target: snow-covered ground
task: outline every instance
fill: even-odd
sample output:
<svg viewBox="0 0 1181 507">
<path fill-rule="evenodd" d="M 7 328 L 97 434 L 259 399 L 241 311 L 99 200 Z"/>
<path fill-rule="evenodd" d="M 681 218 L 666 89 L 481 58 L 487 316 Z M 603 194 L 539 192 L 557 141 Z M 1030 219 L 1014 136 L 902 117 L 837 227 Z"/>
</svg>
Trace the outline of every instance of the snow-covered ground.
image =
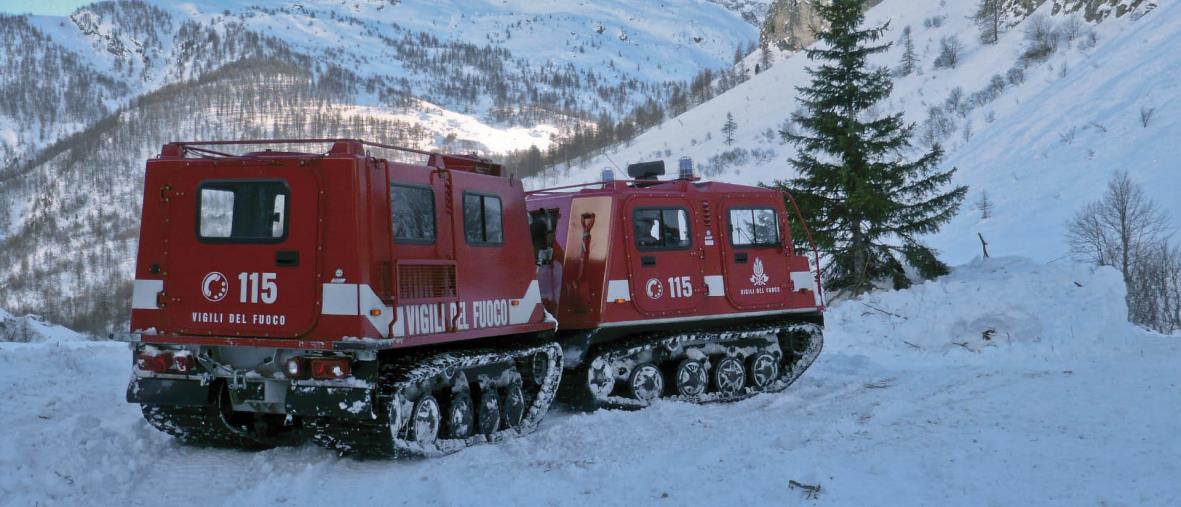
<svg viewBox="0 0 1181 507">
<path fill-rule="evenodd" d="M 661 404 L 643 411 L 553 412 L 534 435 L 478 447 L 439 459 L 393 462 L 345 459 L 311 445 L 254 453 L 184 447 L 148 426 L 123 398 L 131 357 L 125 345 L 105 342 L 0 345 L 0 505 L 156 504 L 178 498 L 210 505 L 438 504 L 443 505 L 685 505 L 1181 505 L 1181 338 L 1152 335 L 1125 323 L 1121 283 L 1115 271 L 1002 257 L 960 266 L 948 277 L 906 291 L 882 293 L 836 306 L 830 313 L 825 352 L 811 370 L 787 392 L 724 405 Z M 822 488 L 814 500 L 789 484 L 792 480 Z"/>
</svg>

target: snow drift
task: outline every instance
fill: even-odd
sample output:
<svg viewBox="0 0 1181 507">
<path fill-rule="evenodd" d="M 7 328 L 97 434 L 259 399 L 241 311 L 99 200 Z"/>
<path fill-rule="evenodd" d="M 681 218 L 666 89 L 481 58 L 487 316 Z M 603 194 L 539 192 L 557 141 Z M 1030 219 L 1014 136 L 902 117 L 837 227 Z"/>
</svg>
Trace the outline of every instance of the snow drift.
<svg viewBox="0 0 1181 507">
<path fill-rule="evenodd" d="M 942 353 L 1002 349 L 1024 352 L 1047 350 L 1086 352 L 1105 349 L 1127 337 L 1139 335 L 1142 331 L 1128 323 L 1124 284 L 1118 271 L 1109 267 L 1091 267 L 1062 261 L 1044 264 L 1021 257 L 977 259 L 964 266 L 955 267 L 950 275 L 914 286 L 909 290 L 876 292 L 835 305 L 827 317 L 827 324 L 835 335 L 828 340 L 828 346 L 859 350 L 868 347 L 892 350 L 911 349 Z"/>
<path fill-rule="evenodd" d="M 54 342 L 87 340 L 88 336 L 54 324 L 48 323 L 38 316 L 32 315 L 16 317 L 0 309 L 0 342 Z"/>
</svg>

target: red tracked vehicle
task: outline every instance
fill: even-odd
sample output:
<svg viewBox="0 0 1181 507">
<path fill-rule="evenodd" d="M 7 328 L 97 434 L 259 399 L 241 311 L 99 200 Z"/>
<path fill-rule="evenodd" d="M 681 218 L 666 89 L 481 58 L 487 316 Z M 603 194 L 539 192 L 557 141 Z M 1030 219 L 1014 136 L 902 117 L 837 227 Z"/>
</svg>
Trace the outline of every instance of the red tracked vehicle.
<svg viewBox="0 0 1181 507">
<path fill-rule="evenodd" d="M 769 189 L 696 180 L 689 159 L 682 159 L 679 179 L 659 181 L 664 172 L 663 162 L 630 165 L 631 181 L 614 181 L 532 192 L 528 200 L 532 221 L 552 224 L 552 248 L 539 255 L 538 277 L 545 306 L 562 322 L 557 336 L 564 349 L 567 368 L 576 372 L 562 381 L 566 390 L 599 406 L 643 407 L 659 397 L 693 401 L 725 401 L 786 388 L 815 360 L 822 346 L 823 307 L 818 276 L 811 271 L 808 258 L 794 252 L 783 194 Z"/>
<path fill-rule="evenodd" d="M 311 438 L 325 446 L 354 453 L 436 455 L 535 429 L 555 396 L 565 363 L 576 372 L 566 389 L 603 406 L 642 406 L 661 396 L 697 401 L 725 400 L 786 388 L 819 354 L 822 304 L 806 259 L 793 253 L 781 195 L 767 190 L 683 179 L 658 183 L 648 170 L 636 182 L 613 182 L 571 193 L 537 192 L 527 198 L 521 184 L 497 164 L 474 157 L 430 153 L 353 140 L 172 143 L 148 163 L 131 327 L 139 335 L 128 396 L 156 428 L 198 445 L 265 447 Z M 327 153 L 277 152 L 226 153 L 236 145 L 330 144 Z M 366 149 L 407 151 L 426 157 L 425 166 L 373 158 Z"/>
</svg>

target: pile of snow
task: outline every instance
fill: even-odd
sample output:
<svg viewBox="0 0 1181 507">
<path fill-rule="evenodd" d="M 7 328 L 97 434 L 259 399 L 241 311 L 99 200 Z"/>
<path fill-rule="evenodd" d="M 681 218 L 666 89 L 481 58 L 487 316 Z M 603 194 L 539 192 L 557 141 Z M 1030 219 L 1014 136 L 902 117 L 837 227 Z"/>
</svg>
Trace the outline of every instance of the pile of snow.
<svg viewBox="0 0 1181 507">
<path fill-rule="evenodd" d="M 82 334 L 61 326 L 49 323 L 35 315 L 29 315 L 18 317 L 12 315 L 0 309 L 0 342 L 38 343 L 49 342 L 83 341 L 91 339 L 88 335 Z"/>
<path fill-rule="evenodd" d="M 827 316 L 827 325 L 840 334 L 827 340 L 829 345 L 848 349 L 877 348 L 895 350 L 915 349 L 931 352 L 957 352 L 1012 348 L 1020 352 L 1061 351 L 1075 350 L 1090 351 L 1111 346 L 1115 340 L 1144 333 L 1127 322 L 1125 287 L 1119 272 L 1111 267 L 1092 267 L 1060 261 L 1046 264 L 1023 258 L 983 258 L 953 269 L 950 275 L 900 291 L 881 291 L 834 304 Z"/>
<path fill-rule="evenodd" d="M 123 400 L 131 360 L 127 346 L 110 342 L 0 343 L 0 499 L 14 505 L 114 503 L 157 506 L 165 493 L 199 491 L 204 503 L 230 505 L 284 504 L 597 505 L 880 505 L 1181 505 L 1181 368 L 1181 339 L 1152 335 L 1127 325 L 1118 277 L 1110 271 L 1020 259 L 990 259 L 956 268 L 950 276 L 903 291 L 876 294 L 837 304 L 829 316 L 825 351 L 815 365 L 787 392 L 726 404 L 659 403 L 645 410 L 574 413 L 557 406 L 534 434 L 436 459 L 399 461 L 357 461 L 310 445 L 254 453 L 186 447 L 144 423 L 137 407 Z M 791 481 L 821 487 L 813 499 Z M 988 344 L 978 337 L 984 327 L 998 330 Z M 950 343 L 963 340 L 978 353 Z"/>
</svg>

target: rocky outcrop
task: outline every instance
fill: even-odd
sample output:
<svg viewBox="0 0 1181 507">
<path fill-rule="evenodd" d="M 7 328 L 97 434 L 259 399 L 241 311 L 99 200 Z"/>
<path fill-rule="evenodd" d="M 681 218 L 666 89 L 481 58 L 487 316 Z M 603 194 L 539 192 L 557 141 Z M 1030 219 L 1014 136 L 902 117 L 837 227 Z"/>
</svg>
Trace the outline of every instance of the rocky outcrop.
<svg viewBox="0 0 1181 507">
<path fill-rule="evenodd" d="M 1150 11 L 1156 7 L 1156 1 L 1134 0 L 1053 0 L 1053 6 L 1052 13 L 1056 15 L 1061 14 L 1069 14 L 1081 11 L 1088 22 L 1099 22 L 1111 16 L 1120 17 L 1134 13 L 1142 14 Z"/>
<path fill-rule="evenodd" d="M 814 6 L 815 2 L 827 0 L 775 0 L 771 5 L 761 29 L 761 46 L 766 47 L 777 47 L 782 50 L 795 51 L 807 46 L 816 40 L 812 28 L 821 26 L 822 21 L 818 16 Z M 878 5 L 883 0 L 869 0 L 866 8 Z"/>
<path fill-rule="evenodd" d="M 795 51 L 814 43 L 813 27 L 821 26 L 822 21 L 816 13 L 815 3 L 829 0 L 775 0 L 770 7 L 761 28 L 761 46 L 766 47 L 777 47 L 783 50 Z M 1155 8 L 1157 3 L 1152 0 L 1052 0 L 1051 14 L 1056 15 L 1072 14 L 1081 12 L 1087 21 L 1097 23 L 1109 17 L 1120 17 L 1130 14 L 1143 14 Z M 1045 4 L 1047 0 L 1005 0 L 1006 16 L 1010 22 L 1019 22 Z M 875 6 L 883 0 L 867 0 L 867 8 Z"/>
</svg>

